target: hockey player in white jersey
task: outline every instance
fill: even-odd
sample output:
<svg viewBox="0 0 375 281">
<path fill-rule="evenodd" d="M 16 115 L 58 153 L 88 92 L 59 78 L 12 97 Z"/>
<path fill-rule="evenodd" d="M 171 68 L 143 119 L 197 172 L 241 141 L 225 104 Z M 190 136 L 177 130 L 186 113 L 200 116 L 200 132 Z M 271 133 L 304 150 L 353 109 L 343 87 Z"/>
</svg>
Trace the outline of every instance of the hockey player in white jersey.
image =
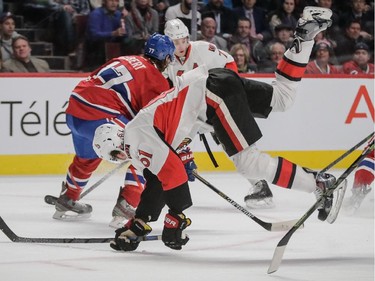
<svg viewBox="0 0 375 281">
<path fill-rule="evenodd" d="M 185 168 L 177 153 L 188 145 L 196 134 L 213 128 L 225 151 L 233 161 L 238 171 L 248 179 L 265 179 L 280 187 L 314 193 L 319 200 L 323 193 L 335 183 L 335 178 L 329 174 L 320 174 L 299 166 L 281 157 L 274 158 L 258 150 L 255 144 L 262 136 L 253 115 L 266 118 L 271 111 L 283 111 L 293 103 L 297 87 L 302 77 L 312 49 L 314 36 L 331 24 L 330 18 L 325 16 L 323 11 L 319 13 L 315 12 L 300 21 L 293 47 L 285 53 L 283 61 L 278 65 L 276 80 L 272 85 L 241 78 L 233 71 L 221 68 L 210 69 L 209 73 L 204 65 L 177 78 L 176 87 L 162 94 L 141 111 L 124 129 L 116 125 L 104 125 L 98 128 L 95 134 L 93 145 L 98 155 L 105 159 L 129 159 L 138 169 L 143 170 L 147 183 L 134 218 L 123 227 L 116 230 L 116 236 L 110 247 L 116 250 L 131 251 L 138 247 L 137 237 L 144 236 L 151 232 L 148 222 L 157 220 L 165 204 L 170 209 L 165 217 L 162 238 L 165 245 L 179 251 L 190 239 L 183 232 L 192 222 L 183 212 L 192 205 Z M 326 219 L 332 207 L 333 196 L 325 196 L 318 209 L 320 221 Z"/>
<path fill-rule="evenodd" d="M 215 45 L 204 41 L 190 41 L 189 36 L 188 29 L 181 20 L 177 19 L 166 21 L 164 32 L 164 34 L 172 39 L 176 48 L 175 53 L 175 60 L 168 67 L 164 73 L 171 81 L 173 85 L 175 85 L 177 76 L 181 76 L 185 72 L 191 70 L 205 63 L 208 69 L 217 68 L 226 68 L 231 69 L 236 72 L 238 72 L 236 64 L 232 56 L 226 52 L 217 48 Z M 252 186 L 248 195 L 245 196 L 245 202 L 249 208 L 269 208 L 274 206 L 272 199 L 273 195 L 266 181 L 262 180 L 259 181 L 251 179 L 249 181 Z"/>
<path fill-rule="evenodd" d="M 232 56 L 226 52 L 217 48 L 214 44 L 203 41 L 190 41 L 188 29 L 180 19 L 174 19 L 166 22 L 165 26 L 164 33 L 173 40 L 175 47 L 175 59 L 168 67 L 163 74 L 169 78 L 174 86 L 176 83 L 176 77 L 180 76 L 184 73 L 204 64 L 205 64 L 208 69 L 217 68 L 226 68 L 231 69 L 236 72 L 238 72 L 237 66 Z"/>
</svg>

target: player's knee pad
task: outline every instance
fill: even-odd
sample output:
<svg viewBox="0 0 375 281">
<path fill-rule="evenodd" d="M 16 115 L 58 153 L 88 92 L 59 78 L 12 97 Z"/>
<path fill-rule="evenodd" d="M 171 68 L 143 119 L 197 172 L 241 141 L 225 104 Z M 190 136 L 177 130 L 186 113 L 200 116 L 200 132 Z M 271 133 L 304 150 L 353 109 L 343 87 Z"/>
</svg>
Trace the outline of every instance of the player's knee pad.
<svg viewBox="0 0 375 281">
<path fill-rule="evenodd" d="M 277 160 L 265 153 L 263 153 L 256 148 L 254 145 L 248 147 L 240 152 L 231 157 L 239 173 L 240 173 L 245 177 L 249 179 L 265 179 L 272 182 L 274 176 L 277 165 Z"/>
</svg>

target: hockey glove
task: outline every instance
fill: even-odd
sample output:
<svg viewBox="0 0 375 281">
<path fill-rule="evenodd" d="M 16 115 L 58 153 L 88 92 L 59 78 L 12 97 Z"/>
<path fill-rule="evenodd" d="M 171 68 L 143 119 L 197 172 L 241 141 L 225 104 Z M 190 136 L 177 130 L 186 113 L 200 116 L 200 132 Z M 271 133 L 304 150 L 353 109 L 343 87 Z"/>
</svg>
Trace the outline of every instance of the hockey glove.
<svg viewBox="0 0 375 281">
<path fill-rule="evenodd" d="M 194 161 L 193 152 L 189 149 L 191 148 L 187 147 L 179 153 L 179 156 L 184 165 L 186 172 L 188 176 L 188 180 L 192 182 L 193 181 L 195 181 L 195 176 L 193 175 L 193 171 L 197 169 L 197 167 Z"/>
<path fill-rule="evenodd" d="M 132 251 L 136 250 L 140 242 L 137 239 L 142 236 L 149 234 L 153 229 L 141 219 L 132 219 L 123 227 L 116 230 L 116 235 L 114 241 L 111 241 L 110 244 L 111 248 L 118 251 Z"/>
<path fill-rule="evenodd" d="M 164 228 L 162 234 L 162 240 L 166 246 L 172 249 L 177 250 L 181 250 L 184 245 L 189 241 L 189 237 L 183 233 L 184 229 L 191 225 L 191 220 L 182 213 L 178 214 L 170 210 L 167 215 L 166 213 L 164 224 Z"/>
</svg>

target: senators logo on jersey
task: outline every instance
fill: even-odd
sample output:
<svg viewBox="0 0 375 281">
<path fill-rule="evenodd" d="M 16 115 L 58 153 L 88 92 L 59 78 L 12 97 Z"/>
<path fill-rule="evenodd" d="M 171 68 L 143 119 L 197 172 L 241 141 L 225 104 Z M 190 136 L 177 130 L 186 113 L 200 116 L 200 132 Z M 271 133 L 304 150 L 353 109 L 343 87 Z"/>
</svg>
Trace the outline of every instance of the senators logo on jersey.
<svg viewBox="0 0 375 281">
<path fill-rule="evenodd" d="M 187 147 L 192 141 L 193 140 L 189 138 L 185 138 L 179 145 L 176 149 L 176 152 L 179 153 L 183 150 L 187 148 Z"/>
</svg>

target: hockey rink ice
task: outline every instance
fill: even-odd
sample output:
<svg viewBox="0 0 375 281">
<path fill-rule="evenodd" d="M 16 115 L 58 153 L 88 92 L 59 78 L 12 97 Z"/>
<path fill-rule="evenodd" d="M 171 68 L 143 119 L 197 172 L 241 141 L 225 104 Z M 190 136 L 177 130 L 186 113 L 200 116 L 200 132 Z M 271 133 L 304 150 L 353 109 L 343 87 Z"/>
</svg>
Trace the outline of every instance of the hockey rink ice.
<svg viewBox="0 0 375 281">
<path fill-rule="evenodd" d="M 294 233 L 287 246 L 279 271 L 269 275 L 267 271 L 276 245 L 286 232 L 268 232 L 217 194 L 197 180 L 190 185 L 194 206 L 184 212 L 192 220 L 192 224 L 186 231 L 190 238 L 189 243 L 180 251 L 175 251 L 165 247 L 161 241 L 143 241 L 135 252 L 115 252 L 106 244 L 45 244 L 13 243 L 0 231 L 0 281 L 27 281 L 31 280 L 72 281 L 120 280 L 137 281 L 143 280 L 152 281 L 237 281 L 248 280 L 261 281 L 265 280 L 280 281 L 374 281 L 374 191 L 367 195 L 356 215 L 350 216 L 342 209 L 336 222 L 332 225 L 318 220 L 316 211 L 305 223 L 305 228 Z M 112 209 L 115 203 L 122 180 L 121 174 L 116 174 L 106 181 L 81 201 L 92 204 L 94 210 L 90 219 L 82 221 L 64 222 L 52 219 L 54 207 L 46 204 L 43 199 L 46 194 L 57 195 L 64 176 L 43 176 L 1 177 L 0 188 L 0 215 L 17 236 L 47 238 L 114 237 L 114 229 L 108 227 Z M 314 195 L 295 191 L 285 190 L 272 186 L 276 208 L 265 210 L 250 210 L 254 215 L 267 222 L 273 222 L 300 218 L 315 201 Z M 202 173 L 201 175 L 231 198 L 244 206 L 243 197 L 247 194 L 249 183 L 236 173 Z M 161 234 L 165 208 L 158 222 L 150 223 L 153 230 L 151 234 Z M 350 175 L 346 197 L 351 194 L 350 189 L 354 178 Z M 94 175 L 88 185 L 95 183 L 103 175 Z"/>
</svg>

